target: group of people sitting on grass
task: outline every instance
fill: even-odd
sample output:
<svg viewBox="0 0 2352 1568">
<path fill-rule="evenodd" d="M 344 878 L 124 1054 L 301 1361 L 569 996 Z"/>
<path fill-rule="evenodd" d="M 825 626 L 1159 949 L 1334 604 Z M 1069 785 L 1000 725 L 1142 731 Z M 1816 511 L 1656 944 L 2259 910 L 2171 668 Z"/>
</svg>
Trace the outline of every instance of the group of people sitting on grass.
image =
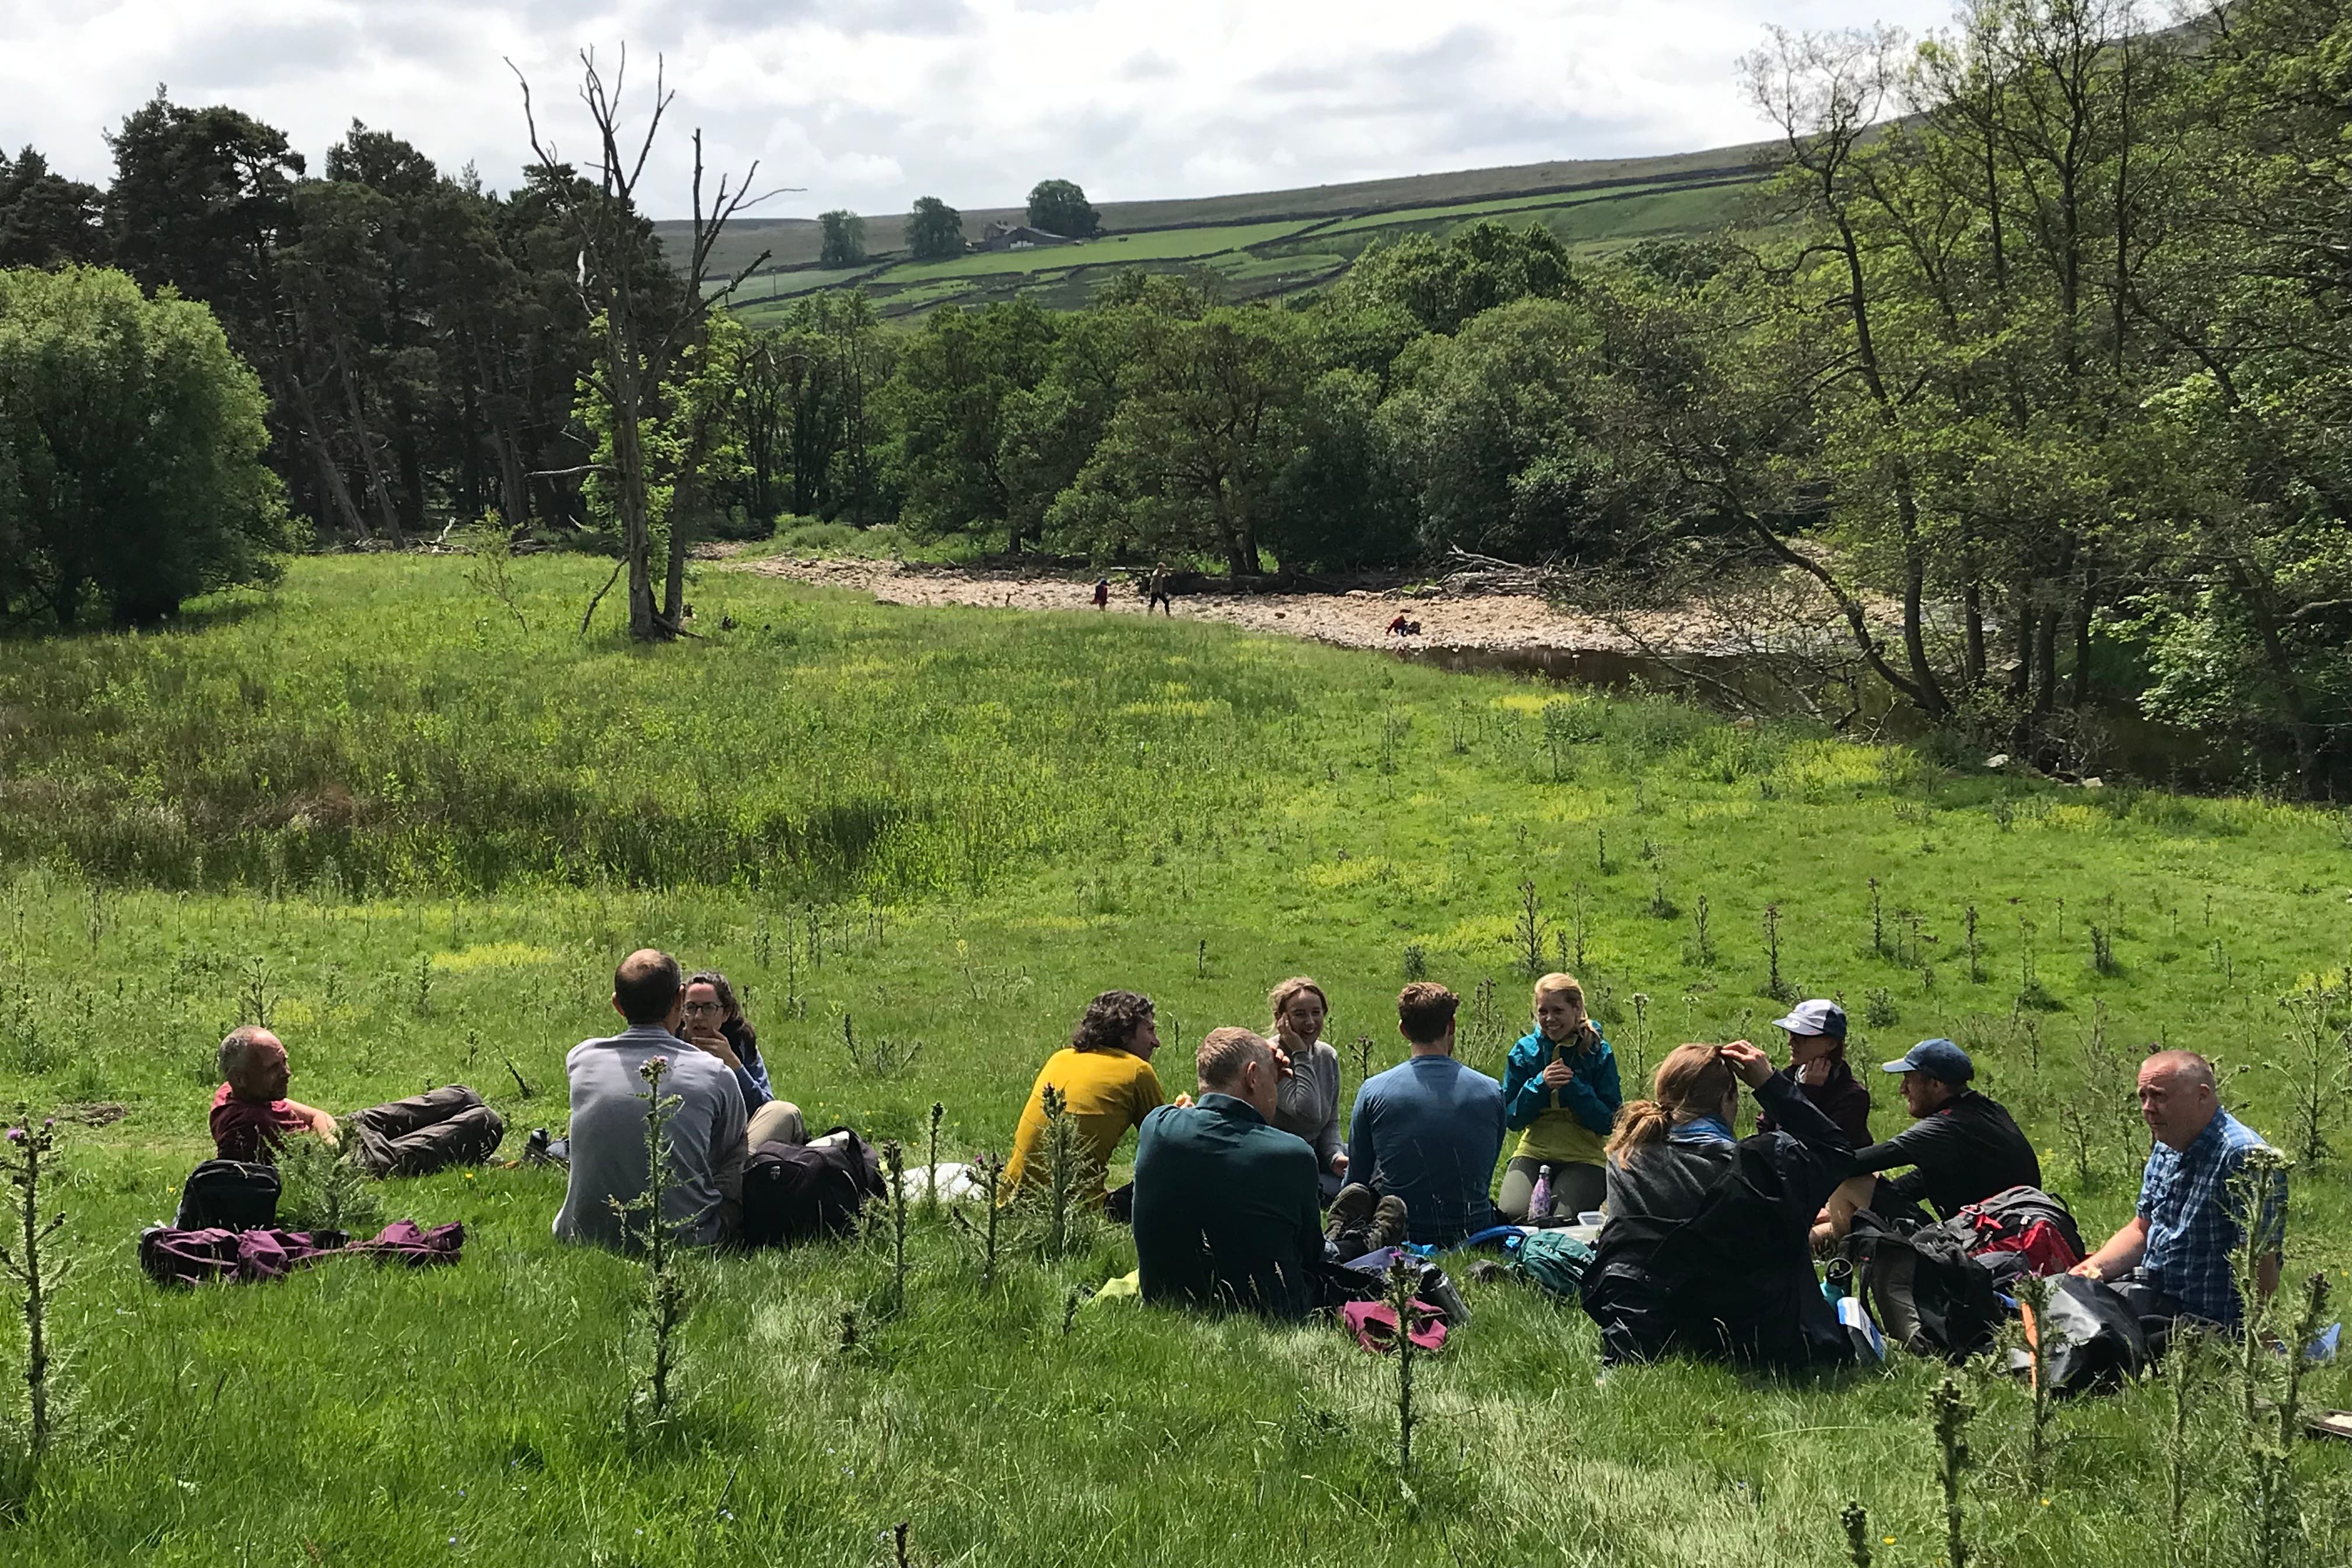
<svg viewBox="0 0 2352 1568">
<path fill-rule="evenodd" d="M 1655 1068 L 1647 1099 L 1623 1100 L 1616 1058 L 1573 975 L 1549 973 L 1534 984 L 1532 1029 L 1510 1049 L 1502 1083 L 1455 1059 L 1457 996 L 1435 983 L 1407 984 L 1395 1004 L 1408 1059 L 1361 1082 L 1342 1140 L 1339 1057 L 1322 1037 L 1330 1005 L 1316 981 L 1293 977 L 1272 991 L 1269 1029 L 1213 1028 L 1193 1055 L 1197 1092 L 1167 1097 L 1152 1061 L 1160 1046 L 1151 1001 L 1133 991 L 1103 992 L 1035 1078 L 1003 1173 L 999 1201 L 1013 1203 L 1058 1179 L 1070 1196 L 1132 1224 L 1145 1300 L 1294 1319 L 1365 1295 L 1364 1260 L 1403 1244 L 1437 1251 L 1579 1221 L 1599 1228 L 1580 1293 L 1610 1364 L 1678 1352 L 1786 1368 L 1848 1360 L 1853 1346 L 1814 1271 L 1866 1210 L 1876 1224 L 1941 1217 L 2042 1179 L 2036 1152 L 2006 1109 L 1974 1088 L 1971 1058 L 1950 1039 L 1923 1040 L 1883 1070 L 1898 1078 L 1908 1125 L 1874 1142 L 1872 1096 L 1845 1059 L 1846 1016 L 1833 1001 L 1802 1001 L 1775 1024 L 1787 1037 L 1785 1068 L 1749 1041 L 1678 1046 Z M 724 976 L 645 949 L 617 968 L 612 1003 L 627 1027 L 570 1050 L 569 1184 L 553 1230 L 567 1241 L 628 1246 L 623 1215 L 648 1189 L 646 1062 L 667 1058 L 668 1169 L 661 1219 L 684 1239 L 723 1246 L 740 1236 L 744 1168 L 756 1150 L 807 1140 L 800 1110 L 774 1096 L 752 1030 Z M 2133 1219 L 2072 1271 L 2113 1285 L 2151 1327 L 2183 1319 L 2233 1329 L 2244 1315 L 2231 1259 L 2254 1226 L 2260 1290 L 2275 1289 L 2286 1193 L 2274 1170 L 2250 1215 L 2242 1172 L 2263 1141 L 2220 1106 L 2212 1064 L 2189 1051 L 2154 1050 L 2138 1071 L 2138 1103 L 2154 1140 Z M 289 1100 L 285 1049 L 267 1030 L 240 1029 L 224 1042 L 213 1126 L 223 1158 L 253 1158 L 287 1135 L 339 1136 L 335 1118 Z M 425 1152 L 496 1147 L 495 1115 L 464 1090 L 447 1089 L 352 1116 L 378 1174 L 415 1170 Z M 1137 1130 L 1132 1184 L 1108 1192 L 1105 1173 L 1129 1130 Z M 1756 1131 L 1737 1137 L 1742 1089 L 1756 1101 Z"/>
</svg>

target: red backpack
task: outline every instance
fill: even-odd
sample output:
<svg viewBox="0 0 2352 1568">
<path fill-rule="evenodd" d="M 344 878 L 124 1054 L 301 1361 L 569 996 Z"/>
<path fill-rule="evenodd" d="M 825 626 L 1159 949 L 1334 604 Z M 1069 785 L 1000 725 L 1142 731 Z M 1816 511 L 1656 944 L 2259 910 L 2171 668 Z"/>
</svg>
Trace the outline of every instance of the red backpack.
<svg viewBox="0 0 2352 1568">
<path fill-rule="evenodd" d="M 2076 1223 L 2063 1201 L 2035 1187 L 2015 1186 L 1962 1209 L 1941 1226 L 1953 1234 L 1970 1256 L 1990 1260 L 1995 1254 L 2021 1254 L 2022 1266 L 1996 1270 L 2003 1274 L 2022 1271 L 2042 1276 L 2063 1274 L 2086 1256 Z"/>
</svg>

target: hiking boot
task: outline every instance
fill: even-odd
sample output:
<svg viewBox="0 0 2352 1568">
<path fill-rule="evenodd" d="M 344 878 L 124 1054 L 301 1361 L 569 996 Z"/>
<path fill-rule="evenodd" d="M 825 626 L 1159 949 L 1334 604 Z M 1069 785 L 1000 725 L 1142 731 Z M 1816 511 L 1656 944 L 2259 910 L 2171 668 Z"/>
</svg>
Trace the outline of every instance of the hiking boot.
<svg viewBox="0 0 2352 1568">
<path fill-rule="evenodd" d="M 1370 1221 L 1375 1206 L 1375 1195 L 1369 1187 L 1361 1184 L 1349 1184 L 1335 1195 L 1328 1214 L 1325 1233 L 1328 1239 L 1337 1243 L 1350 1236 L 1362 1233 Z"/>
<path fill-rule="evenodd" d="M 1375 1251 L 1404 1243 L 1408 1233 L 1408 1210 L 1403 1199 L 1392 1194 L 1380 1197 L 1374 1208 L 1372 1218 L 1366 1233 L 1366 1252 Z"/>
</svg>

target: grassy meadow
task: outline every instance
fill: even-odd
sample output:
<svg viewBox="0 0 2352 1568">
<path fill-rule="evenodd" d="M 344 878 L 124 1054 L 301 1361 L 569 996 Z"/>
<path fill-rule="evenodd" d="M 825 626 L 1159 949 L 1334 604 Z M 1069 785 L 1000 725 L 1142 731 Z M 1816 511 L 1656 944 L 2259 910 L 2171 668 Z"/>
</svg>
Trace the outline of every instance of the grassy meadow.
<svg viewBox="0 0 2352 1568">
<path fill-rule="evenodd" d="M 2101 1237 L 2128 1213 L 2145 1146 L 2128 1097 L 2140 1047 L 2158 1039 L 2216 1056 L 2241 1115 L 2297 1153 L 2305 1126 L 2352 1154 L 2343 1046 L 2281 999 L 2318 985 L 2343 1023 L 2352 857 L 2344 815 L 2295 805 L 1999 778 L 1919 751 L 1729 723 L 1661 698 L 1567 691 L 1175 621 L 888 606 L 709 568 L 695 583 L 697 639 L 657 650 L 628 646 L 611 601 L 581 636 L 596 562 L 520 561 L 500 599 L 465 559 L 309 559 L 277 591 L 211 600 L 166 634 L 0 643 L 0 1100 L 70 1119 L 56 1206 L 75 1267 L 49 1323 L 65 1354 L 66 1433 L 0 1559 L 30 1563 L 893 1563 L 897 1523 L 919 1563 L 1831 1564 L 1851 1561 L 1839 1510 L 1862 1500 L 1879 1563 L 1947 1562 L 1926 1363 L 1798 1384 L 1678 1364 L 1596 1376 L 1591 1324 L 1511 1282 L 1464 1284 L 1477 1321 L 1417 1375 L 1414 1468 L 1396 1474 L 1394 1370 L 1336 1333 L 1074 1300 L 1134 1262 L 1123 1235 L 1096 1230 L 1050 1261 L 1016 1226 L 992 1286 L 963 1227 L 918 1213 L 902 1304 L 875 1241 L 698 1264 L 677 1420 L 632 1437 L 620 1422 L 643 1346 L 633 1264 L 552 1244 L 561 1173 L 496 1167 L 382 1188 L 389 1215 L 468 1224 L 464 1262 L 420 1275 L 331 1263 L 278 1286 L 163 1295 L 139 1276 L 133 1245 L 202 1155 L 215 1043 L 237 1020 L 267 1017 L 289 1044 L 296 1097 L 341 1111 L 453 1079 L 474 1084 L 523 1132 L 563 1122 L 562 1053 L 614 1022 L 604 1000 L 616 956 L 648 942 L 737 978 L 781 1094 L 922 1156 L 934 1104 L 946 1158 L 1003 1149 L 1034 1070 L 1097 990 L 1131 985 L 1158 998 L 1171 1093 L 1209 1026 L 1263 1023 L 1268 985 L 1302 971 L 1328 988 L 1346 1085 L 1402 1058 L 1391 1001 L 1411 972 L 1464 993 L 1464 1056 L 1491 1071 L 1523 1026 L 1528 940 L 1583 973 L 1632 1081 L 1675 1041 L 1769 1034 L 1771 964 L 1799 992 L 1842 995 L 1870 1061 L 1936 1033 L 1958 1037 L 2042 1148 L 2046 1176 Z M 2352 1547 L 2352 1447 L 2305 1445 L 2285 1481 L 2260 1467 L 2218 1375 L 2177 1424 L 2161 1384 L 2059 1409 L 2045 1472 L 2032 1475 L 2028 1396 L 1979 1364 L 1964 1502 L 1971 1561 L 1987 1563 L 2342 1563 Z M 2341 1155 L 2297 1167 L 2289 1277 L 2352 1266 Z M 2352 1405 L 2352 1376 L 2332 1365 L 2306 1379 L 2306 1400 Z M 18 1345 L 0 1337 L 0 1387 L 17 1390 Z M 1900 1101 L 1874 1083 L 1882 1133 Z M 2254 1549 L 2266 1515 L 2290 1544 Z"/>
</svg>

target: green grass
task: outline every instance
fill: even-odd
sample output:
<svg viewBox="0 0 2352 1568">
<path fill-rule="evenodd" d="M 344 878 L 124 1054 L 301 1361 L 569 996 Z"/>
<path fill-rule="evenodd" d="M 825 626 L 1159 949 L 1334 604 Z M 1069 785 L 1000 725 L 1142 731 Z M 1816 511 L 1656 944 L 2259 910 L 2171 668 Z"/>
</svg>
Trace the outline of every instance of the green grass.
<svg viewBox="0 0 2352 1568">
<path fill-rule="evenodd" d="M 388 1188 L 391 1212 L 468 1223 L 465 1262 L 429 1275 L 331 1266 L 279 1287 L 163 1296 L 137 1277 L 131 1245 L 201 1155 L 212 1044 L 258 1000 L 293 1048 L 297 1095 L 341 1110 L 454 1079 L 482 1089 L 515 1129 L 561 1121 L 562 1051 L 605 1027 L 614 958 L 649 941 L 746 984 L 772 1073 L 812 1120 L 915 1141 L 937 1100 L 951 1158 L 1003 1146 L 1034 1069 L 1095 990 L 1133 984 L 1160 999 L 1171 1088 L 1208 1026 L 1259 1022 L 1266 986 L 1297 971 L 1325 982 L 1349 1085 L 1359 1034 L 1379 1068 L 1399 1057 L 1390 1005 L 1410 945 L 1472 1002 L 1465 1054 L 1491 1069 L 1524 1011 L 1513 933 L 1524 879 L 1562 930 L 1580 910 L 1595 1010 L 1633 1069 L 1676 1040 L 1766 1033 L 1761 907 L 1780 907 L 1783 971 L 1808 993 L 1887 994 L 1855 1057 L 1953 1034 L 2043 1146 L 2048 1177 L 2101 1232 L 2129 1211 L 2137 1158 L 2113 1087 L 2084 1062 L 2095 1019 L 2126 1062 L 2151 1038 L 2213 1052 L 2253 1125 L 2289 1137 L 2279 994 L 2346 963 L 2352 864 L 2341 816 L 2269 802 L 2063 789 L 1952 771 L 1915 752 L 1731 725 L 1661 700 L 1582 696 L 1180 621 L 897 607 L 699 568 L 696 641 L 652 651 L 575 629 L 596 563 L 546 556 L 517 563 L 528 632 L 446 560 L 306 560 L 278 594 L 215 601 L 171 633 L 0 646 L 1 1103 L 121 1102 L 125 1120 L 74 1134 L 58 1194 L 80 1263 L 55 1323 L 71 1354 L 69 1439 L 6 1557 L 32 1563 L 887 1563 L 882 1531 L 907 1519 L 917 1562 L 1839 1563 L 1841 1505 L 1866 1500 L 1885 1563 L 1941 1562 L 1924 1365 L 1805 1385 L 1680 1364 L 1595 1378 L 1590 1324 L 1507 1284 L 1466 1286 L 1477 1320 L 1424 1373 L 1417 1473 L 1393 1478 L 1391 1371 L 1328 1330 L 1273 1330 L 1105 1302 L 1062 1330 L 1066 1292 L 1133 1267 L 1118 1234 L 981 1290 L 971 1244 L 946 1224 L 918 1224 L 908 1310 L 887 1316 L 881 1258 L 848 1245 L 709 1266 L 687 1338 L 686 1414 L 648 1446 L 622 1439 L 630 1268 L 551 1243 L 560 1178 L 517 1169 Z M 2053 1481 L 2037 1493 L 2022 1479 L 2022 1394 L 1977 1373 L 1970 1533 L 1980 1562 L 2135 1565 L 2165 1561 L 2161 1399 L 2148 1388 L 2062 1411 Z M 2212 1404 L 2197 1423 L 2189 1562 L 2228 1560 L 2245 1533 L 2242 1436 Z M 2294 1271 L 2347 1266 L 2346 1180 L 2334 1161 L 2297 1174 Z M 2303 1455 L 2315 1563 L 2346 1544 L 2346 1450 Z M 839 1047 L 845 1013 L 862 1037 L 923 1043 L 910 1068 L 877 1079 Z M 2068 1103 L 2095 1110 L 2091 1180 L 2078 1181 L 2056 1119 Z M 2018 1011 L 2023 916 L 2051 1011 Z M 2092 970 L 2088 923 L 2112 932 L 2118 973 Z M 1981 984 L 1961 951 L 1967 905 L 1979 910 Z M 1877 878 L 1890 947 L 1873 952 L 1868 878 Z M 1555 780 L 1542 710 L 1572 734 Z M 2345 1372 L 2326 1369 L 2312 1396 L 2352 1404 Z M 1695 951 L 1698 899 L 1710 907 L 1712 961 Z"/>
</svg>

